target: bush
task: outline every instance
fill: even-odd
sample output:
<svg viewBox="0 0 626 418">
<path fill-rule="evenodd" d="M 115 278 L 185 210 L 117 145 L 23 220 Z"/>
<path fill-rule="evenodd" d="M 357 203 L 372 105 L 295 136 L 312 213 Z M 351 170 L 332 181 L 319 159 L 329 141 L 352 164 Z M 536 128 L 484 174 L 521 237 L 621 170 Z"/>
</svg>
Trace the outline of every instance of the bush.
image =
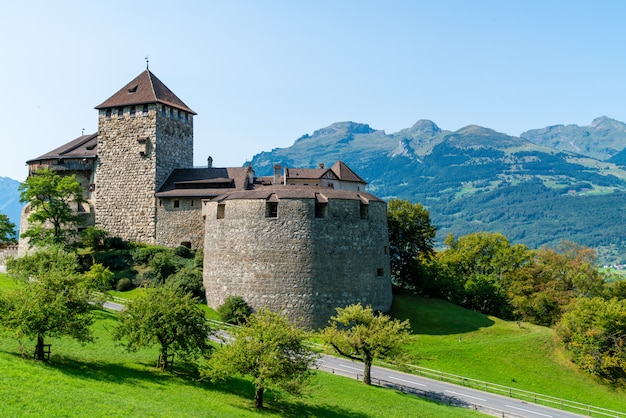
<svg viewBox="0 0 626 418">
<path fill-rule="evenodd" d="M 96 227 L 90 226 L 81 232 L 81 237 L 80 242 L 83 247 L 91 248 L 94 250 L 100 250 L 104 249 L 106 244 L 108 233 L 103 229 Z"/>
<path fill-rule="evenodd" d="M 183 245 L 180 245 L 174 249 L 174 255 L 186 259 L 191 259 L 195 256 L 191 249 Z"/>
<path fill-rule="evenodd" d="M 253 311 L 241 296 L 228 296 L 223 304 L 218 307 L 217 311 L 224 322 L 231 324 L 236 324 L 240 325 L 245 323 Z"/>
<path fill-rule="evenodd" d="M 130 290 L 134 287 L 132 281 L 128 278 L 123 278 L 118 281 L 116 286 L 116 290 L 121 292 Z"/>
<path fill-rule="evenodd" d="M 189 267 L 185 267 L 169 277 L 166 282 L 167 285 L 175 288 L 183 293 L 188 293 L 201 300 L 205 300 L 206 296 L 203 284 L 201 272 Z"/>
</svg>

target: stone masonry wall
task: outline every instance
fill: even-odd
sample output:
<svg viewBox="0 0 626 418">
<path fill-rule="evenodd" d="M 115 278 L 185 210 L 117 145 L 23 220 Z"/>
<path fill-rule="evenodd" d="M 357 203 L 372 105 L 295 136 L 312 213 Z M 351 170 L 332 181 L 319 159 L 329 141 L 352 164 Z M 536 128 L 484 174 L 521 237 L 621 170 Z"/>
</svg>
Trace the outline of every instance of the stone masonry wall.
<svg viewBox="0 0 626 418">
<path fill-rule="evenodd" d="M 128 240 L 152 244 L 156 243 L 156 199 L 154 195 L 157 189 L 175 167 L 187 168 L 193 165 L 193 133 L 192 119 L 188 117 L 188 122 L 168 119 L 156 105 L 150 105 L 148 114 L 144 116 L 142 112 L 137 112 L 135 117 L 130 117 L 130 107 L 124 108 L 124 115 L 120 119 L 115 111 L 107 118 L 105 109 L 99 110 L 98 151 L 98 162 L 96 174 L 96 225 L 108 231 L 110 235 L 121 237 Z"/>
<path fill-rule="evenodd" d="M 160 199 L 157 208 L 157 223 L 156 238 L 157 244 L 170 247 L 175 247 L 184 242 L 189 242 L 193 248 L 203 248 L 204 240 L 204 220 L 201 213 L 202 203 L 201 199 L 182 198 L 180 199 Z M 175 200 L 178 200 L 178 207 L 175 207 Z"/>
<path fill-rule="evenodd" d="M 245 200 L 228 200 L 224 202 L 224 219 L 218 219 L 218 202 L 205 202 L 203 211 L 206 217 L 204 280 L 208 304 L 216 309 L 230 295 L 242 296 L 254 309 L 265 307 L 288 315 L 293 321 L 310 329 L 324 327 L 336 308 L 359 302 L 385 312 L 390 308 L 392 301 L 385 202 L 370 202 L 367 220 L 360 217 L 360 200 L 329 200 L 327 218 L 316 218 L 314 199 L 281 199 L 278 204 L 278 217 L 266 218 L 266 200 Z"/>
</svg>

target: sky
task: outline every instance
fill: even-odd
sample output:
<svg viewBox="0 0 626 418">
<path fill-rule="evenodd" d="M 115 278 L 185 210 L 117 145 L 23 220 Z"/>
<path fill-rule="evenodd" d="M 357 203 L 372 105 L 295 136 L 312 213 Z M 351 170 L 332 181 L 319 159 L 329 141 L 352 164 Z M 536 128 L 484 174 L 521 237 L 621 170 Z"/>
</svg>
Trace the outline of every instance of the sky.
<svg viewBox="0 0 626 418">
<path fill-rule="evenodd" d="M 288 147 L 299 137 L 339 121 L 355 121 L 392 134 L 422 119 L 430 119 L 443 129 L 454 131 L 473 123 L 515 136 L 527 130 L 560 124 L 589 125 L 595 117 L 606 116 L 626 122 L 626 24 L 626 1 L 531 0 L 517 1 L 326 0 L 120 1 L 3 1 L 0 16 L 0 176 L 23 181 L 27 174 L 26 160 L 33 159 L 85 133 L 97 132 L 97 111 L 93 109 L 146 69 L 146 55 L 150 70 L 198 115 L 194 117 L 194 164 L 204 165 L 209 154 L 217 167 L 240 166 L 259 152 Z"/>
</svg>

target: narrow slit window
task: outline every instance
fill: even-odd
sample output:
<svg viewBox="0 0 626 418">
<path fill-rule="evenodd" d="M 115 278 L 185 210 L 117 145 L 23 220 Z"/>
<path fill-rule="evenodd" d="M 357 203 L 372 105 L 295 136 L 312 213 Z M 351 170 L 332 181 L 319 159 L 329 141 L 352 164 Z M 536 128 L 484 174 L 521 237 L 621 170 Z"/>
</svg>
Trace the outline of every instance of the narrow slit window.
<svg viewBox="0 0 626 418">
<path fill-rule="evenodd" d="M 225 217 L 225 204 L 218 204 L 217 209 L 217 219 L 224 219 Z"/>
<path fill-rule="evenodd" d="M 367 220 L 369 217 L 369 205 L 367 204 L 361 203 L 360 206 L 360 219 Z"/>
<path fill-rule="evenodd" d="M 278 216 L 278 203 L 276 202 L 266 202 L 266 217 L 269 218 L 277 218 Z"/>
<path fill-rule="evenodd" d="M 326 218 L 328 213 L 328 203 L 322 202 L 316 202 L 315 205 L 315 217 L 318 218 Z"/>
<path fill-rule="evenodd" d="M 180 201 L 178 200 L 174 200 L 173 204 L 174 208 L 179 208 L 180 206 Z"/>
</svg>

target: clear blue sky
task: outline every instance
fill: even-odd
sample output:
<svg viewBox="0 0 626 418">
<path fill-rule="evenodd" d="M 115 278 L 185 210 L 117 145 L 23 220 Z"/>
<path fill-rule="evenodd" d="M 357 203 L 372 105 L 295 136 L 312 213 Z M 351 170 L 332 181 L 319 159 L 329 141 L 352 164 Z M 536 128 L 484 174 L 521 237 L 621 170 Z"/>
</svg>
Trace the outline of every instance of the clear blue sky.
<svg viewBox="0 0 626 418">
<path fill-rule="evenodd" d="M 149 54 L 150 70 L 195 111 L 195 163 L 201 166 L 211 154 L 216 166 L 239 166 L 258 152 L 291 145 L 296 138 L 337 121 L 357 121 L 391 133 L 411 126 L 419 119 L 431 119 L 443 129 L 456 130 L 473 123 L 515 136 L 529 129 L 558 124 L 589 125 L 594 117 L 605 115 L 626 122 L 626 1 L 442 1 L 366 1 L 362 0 L 266 1 L 27 1 L 3 2 L 0 18 L 0 176 L 23 180 L 27 174 L 25 162 L 81 135 L 97 131 L 97 106 L 145 69 L 144 57 Z"/>
</svg>

